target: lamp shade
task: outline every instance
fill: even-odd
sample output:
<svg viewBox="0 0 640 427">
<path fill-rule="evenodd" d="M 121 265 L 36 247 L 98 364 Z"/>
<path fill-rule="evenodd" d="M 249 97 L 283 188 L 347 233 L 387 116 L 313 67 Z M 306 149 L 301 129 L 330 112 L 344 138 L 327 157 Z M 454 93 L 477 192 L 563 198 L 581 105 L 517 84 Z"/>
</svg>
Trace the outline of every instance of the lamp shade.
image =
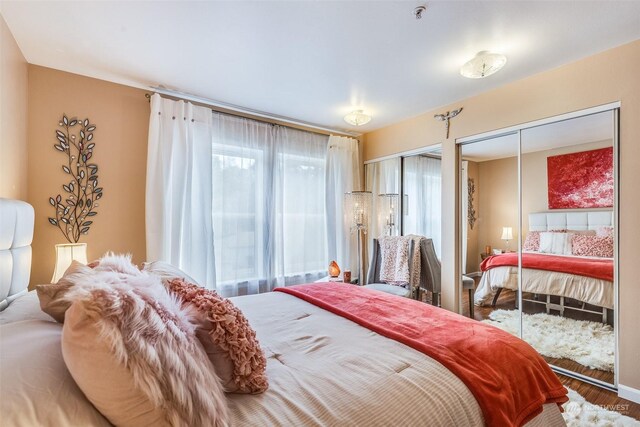
<svg viewBox="0 0 640 427">
<path fill-rule="evenodd" d="M 503 227 L 502 235 L 501 239 L 504 240 L 513 240 L 513 232 L 512 227 Z"/>
<path fill-rule="evenodd" d="M 372 207 L 372 193 L 367 191 L 355 191 L 351 192 L 345 193 L 345 216 L 346 214 L 352 231 L 357 230 L 367 229 L 369 217 Z"/>
<path fill-rule="evenodd" d="M 366 124 L 371 121 L 371 116 L 363 112 L 363 110 L 355 110 L 345 116 L 344 119 L 346 123 L 356 126 L 361 126 Z"/>
<path fill-rule="evenodd" d="M 52 283 L 58 282 L 72 262 L 74 260 L 87 265 L 87 243 L 74 243 L 72 244 L 55 244 L 56 256 L 56 261 L 55 268 L 52 279 Z"/>
<path fill-rule="evenodd" d="M 507 60 L 505 56 L 501 54 L 483 51 L 478 53 L 475 57 L 464 64 L 460 70 L 461 75 L 465 77 L 474 79 L 487 77 L 497 72 L 506 64 Z"/>
</svg>

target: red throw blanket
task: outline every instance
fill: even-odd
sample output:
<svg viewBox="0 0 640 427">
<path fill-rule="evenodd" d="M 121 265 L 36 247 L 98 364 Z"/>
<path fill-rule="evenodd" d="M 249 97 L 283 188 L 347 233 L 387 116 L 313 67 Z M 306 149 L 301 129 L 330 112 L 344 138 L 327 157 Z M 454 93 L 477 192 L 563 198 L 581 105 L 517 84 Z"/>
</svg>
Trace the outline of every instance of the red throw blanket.
<svg viewBox="0 0 640 427">
<path fill-rule="evenodd" d="M 550 403 L 562 404 L 568 400 L 566 390 L 541 356 L 529 345 L 522 340 L 497 328 L 421 302 L 347 284 L 331 283 L 315 283 L 274 289 L 294 296 L 341 316 L 384 336 L 409 346 L 438 361 L 464 382 L 476 399 L 482 411 L 487 426 L 521 426 L 541 413 L 543 404 Z"/>
<path fill-rule="evenodd" d="M 548 255 L 528 253 L 522 253 L 522 267 L 526 268 L 567 273 L 609 281 L 613 281 L 613 261 L 610 259 L 598 259 L 562 256 L 558 255 Z M 518 253 L 507 253 L 488 257 L 481 263 L 481 270 L 485 271 L 494 267 L 505 266 L 518 266 Z"/>
</svg>

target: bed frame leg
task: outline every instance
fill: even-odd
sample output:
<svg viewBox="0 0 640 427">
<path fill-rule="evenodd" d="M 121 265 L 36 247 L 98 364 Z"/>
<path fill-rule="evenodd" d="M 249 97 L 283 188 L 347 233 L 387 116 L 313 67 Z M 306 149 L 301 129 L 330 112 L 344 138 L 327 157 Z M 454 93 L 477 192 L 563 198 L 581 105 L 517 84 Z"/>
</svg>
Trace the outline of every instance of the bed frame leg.
<svg viewBox="0 0 640 427">
<path fill-rule="evenodd" d="M 502 288 L 498 288 L 492 301 L 491 306 L 494 307 L 496 306 L 497 302 L 502 290 Z"/>
</svg>

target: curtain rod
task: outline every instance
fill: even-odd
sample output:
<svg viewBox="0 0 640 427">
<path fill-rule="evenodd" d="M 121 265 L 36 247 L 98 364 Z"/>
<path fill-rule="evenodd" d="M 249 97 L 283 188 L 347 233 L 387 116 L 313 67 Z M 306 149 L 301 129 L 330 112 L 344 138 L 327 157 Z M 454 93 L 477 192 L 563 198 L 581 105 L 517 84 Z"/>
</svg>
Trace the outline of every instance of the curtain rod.
<svg viewBox="0 0 640 427">
<path fill-rule="evenodd" d="M 212 110 L 224 113 L 234 112 L 243 117 L 256 118 L 271 123 L 289 125 L 292 127 L 303 128 L 310 130 L 322 131 L 321 133 L 325 134 L 329 133 L 352 137 L 358 137 L 362 134 L 354 132 L 325 127 L 312 123 L 293 119 L 285 116 L 281 116 L 238 106 L 182 92 L 174 91 L 159 87 L 151 87 L 150 89 L 159 94 L 168 96 L 186 101 L 191 101 L 212 108 Z M 148 99 L 151 95 L 145 94 Z"/>
</svg>

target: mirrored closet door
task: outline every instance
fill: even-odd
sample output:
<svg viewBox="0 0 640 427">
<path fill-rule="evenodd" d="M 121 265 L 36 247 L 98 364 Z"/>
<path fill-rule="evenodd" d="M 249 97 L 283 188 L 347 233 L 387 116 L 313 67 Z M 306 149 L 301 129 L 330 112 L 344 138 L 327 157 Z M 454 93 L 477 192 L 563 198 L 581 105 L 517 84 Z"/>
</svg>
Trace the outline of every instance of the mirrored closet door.
<svg viewBox="0 0 640 427">
<path fill-rule="evenodd" d="M 470 307 L 475 302 L 479 305 L 473 309 L 476 320 L 494 321 L 499 318 L 509 323 L 509 331 L 519 335 L 518 287 L 519 283 L 518 262 L 518 244 L 519 192 L 518 183 L 519 161 L 519 135 L 515 132 L 464 145 L 460 148 L 461 162 L 461 244 L 462 300 L 463 314 L 470 314 Z M 483 269 L 492 262 L 499 260 L 503 263 L 483 273 Z M 469 291 L 469 287 L 475 287 L 472 301 Z M 493 256 L 500 253 L 500 259 Z"/>
<path fill-rule="evenodd" d="M 610 389 L 617 385 L 615 371 L 617 300 L 616 254 L 617 182 L 617 109 L 599 109 L 543 121 L 509 129 L 505 132 L 466 138 L 459 145 L 461 160 L 462 235 L 461 244 L 462 271 L 477 282 L 475 293 L 475 317 L 521 337 L 535 348 L 555 370 Z"/>
<path fill-rule="evenodd" d="M 614 202 L 615 186 L 614 159 L 614 111 L 605 111 L 600 113 L 526 129 L 521 131 L 521 177 L 522 271 L 522 337 L 541 353 L 549 363 L 564 370 L 578 373 L 609 384 L 615 384 L 614 371 L 615 346 L 614 319 Z"/>
</svg>

